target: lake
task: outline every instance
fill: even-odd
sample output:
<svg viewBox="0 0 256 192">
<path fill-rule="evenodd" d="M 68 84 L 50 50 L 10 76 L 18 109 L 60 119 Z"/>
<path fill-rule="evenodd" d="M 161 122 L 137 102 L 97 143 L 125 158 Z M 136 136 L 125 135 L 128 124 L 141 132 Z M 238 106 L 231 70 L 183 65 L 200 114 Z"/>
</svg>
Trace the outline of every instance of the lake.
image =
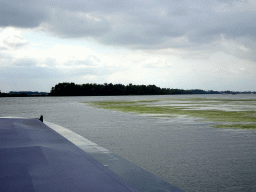
<svg viewBox="0 0 256 192">
<path fill-rule="evenodd" d="M 172 184 L 186 191 L 256 191 L 256 130 L 215 128 L 211 127 L 214 122 L 200 121 L 199 119 L 182 116 L 171 118 L 159 118 L 142 115 L 107 110 L 93 107 L 82 102 L 98 101 L 133 100 L 176 98 L 193 98 L 230 99 L 256 99 L 256 95 L 175 95 L 171 96 L 166 95 L 162 96 L 129 96 L 65 97 L 28 97 L 0 98 L 0 116 L 3 117 L 13 116 L 18 117 L 37 118 L 42 114 L 45 120 L 60 125 L 69 129 L 107 149 L 167 181 Z"/>
</svg>

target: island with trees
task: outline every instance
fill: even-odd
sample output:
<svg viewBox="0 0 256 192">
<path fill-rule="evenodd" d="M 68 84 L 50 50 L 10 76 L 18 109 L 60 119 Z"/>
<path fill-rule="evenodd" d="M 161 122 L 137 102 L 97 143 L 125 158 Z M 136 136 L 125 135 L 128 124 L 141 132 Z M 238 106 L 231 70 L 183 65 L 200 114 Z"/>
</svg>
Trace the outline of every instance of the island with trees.
<svg viewBox="0 0 256 192">
<path fill-rule="evenodd" d="M 208 90 L 194 89 L 186 90 L 174 88 L 161 88 L 154 85 L 135 85 L 131 84 L 131 83 L 127 85 L 119 84 L 106 83 L 102 84 L 91 83 L 81 84 L 76 84 L 72 82 L 62 82 L 64 83 L 59 83 L 52 87 L 49 93 L 45 92 L 20 91 L 11 91 L 8 93 L 0 93 L 0 97 L 24 97 L 47 96 L 100 96 L 133 95 L 164 95 L 187 94 L 256 94 L 256 91 L 246 91 L 242 92 L 238 91 L 218 91 Z"/>
<path fill-rule="evenodd" d="M 51 88 L 49 95 L 54 96 L 103 96 L 126 95 L 157 95 L 180 94 L 217 94 L 220 92 L 214 91 L 206 91 L 197 89 L 191 90 L 174 89 L 166 88 L 161 88 L 154 85 L 134 85 L 130 83 L 129 85 L 107 83 L 101 84 L 88 84 L 90 83 L 79 85 L 80 84 L 70 83 L 60 83 Z"/>
</svg>

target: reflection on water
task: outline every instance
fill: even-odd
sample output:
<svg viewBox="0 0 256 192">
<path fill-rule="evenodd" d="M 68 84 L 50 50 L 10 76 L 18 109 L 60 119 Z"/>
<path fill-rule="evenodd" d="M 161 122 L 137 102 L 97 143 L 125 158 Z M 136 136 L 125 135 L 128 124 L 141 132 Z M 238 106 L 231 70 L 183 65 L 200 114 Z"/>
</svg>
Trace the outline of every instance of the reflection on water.
<svg viewBox="0 0 256 192">
<path fill-rule="evenodd" d="M 256 98 L 255 95 L 196 95 L 190 96 L 185 95 L 181 96 L 137 96 L 103 97 L 43 97 L 21 98 L 0 98 L 0 116 L 14 116 L 38 118 L 42 113 L 45 120 L 55 123 L 70 129 L 75 132 L 147 170 L 157 175 L 176 186 L 186 191 L 256 191 L 256 183 L 255 179 L 256 171 L 256 137 L 255 130 L 216 129 L 211 127 L 209 122 L 204 122 L 182 116 L 175 118 L 154 118 L 147 116 L 97 109 L 81 102 L 88 101 L 119 100 L 133 100 L 171 98 L 195 98 L 197 97 L 215 99 L 247 99 Z"/>
</svg>

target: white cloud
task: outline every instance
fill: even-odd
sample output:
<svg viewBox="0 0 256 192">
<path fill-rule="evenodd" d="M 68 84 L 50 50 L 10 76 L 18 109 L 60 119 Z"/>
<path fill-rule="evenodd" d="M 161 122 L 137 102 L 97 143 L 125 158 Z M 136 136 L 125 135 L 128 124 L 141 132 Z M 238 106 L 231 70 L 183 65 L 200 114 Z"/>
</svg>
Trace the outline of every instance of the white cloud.
<svg viewBox="0 0 256 192">
<path fill-rule="evenodd" d="M 0 34 L 0 48 L 1 46 L 4 50 L 9 49 L 16 49 L 20 48 L 29 44 L 29 42 L 25 39 L 24 39 L 22 35 L 22 31 L 14 28 L 9 27 L 9 28 L 4 29 Z"/>
</svg>

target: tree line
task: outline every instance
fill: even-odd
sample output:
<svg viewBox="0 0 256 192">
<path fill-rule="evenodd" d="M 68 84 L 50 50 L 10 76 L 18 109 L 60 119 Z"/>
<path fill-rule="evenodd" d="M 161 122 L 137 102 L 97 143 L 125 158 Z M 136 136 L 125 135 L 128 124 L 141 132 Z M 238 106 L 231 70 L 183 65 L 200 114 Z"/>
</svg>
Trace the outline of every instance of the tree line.
<svg viewBox="0 0 256 192">
<path fill-rule="evenodd" d="M 154 85 L 134 85 L 130 83 L 129 85 L 107 83 L 101 84 L 95 84 L 97 83 L 92 84 L 86 83 L 88 84 L 81 84 L 81 85 L 73 83 L 63 82 L 65 83 L 60 83 L 54 86 L 51 90 L 49 94 L 51 96 L 101 96 L 124 95 L 156 95 L 179 94 L 217 94 L 220 92 L 214 91 L 206 91 L 198 89 L 187 90 L 179 89 L 161 88 Z"/>
<path fill-rule="evenodd" d="M 237 91 L 207 91 L 199 89 L 195 89 L 187 90 L 179 89 L 161 88 L 154 85 L 134 85 L 130 83 L 129 85 L 115 84 L 110 83 L 98 84 L 94 83 L 93 85 L 88 83 L 79 85 L 74 83 L 65 82 L 59 83 L 52 87 L 50 93 L 44 92 L 20 91 L 11 91 L 8 93 L 1 93 L 0 89 L 0 97 L 26 97 L 49 96 L 101 96 L 124 95 L 162 95 L 185 94 L 256 94 L 256 91 L 243 91 L 245 92 Z"/>
</svg>

